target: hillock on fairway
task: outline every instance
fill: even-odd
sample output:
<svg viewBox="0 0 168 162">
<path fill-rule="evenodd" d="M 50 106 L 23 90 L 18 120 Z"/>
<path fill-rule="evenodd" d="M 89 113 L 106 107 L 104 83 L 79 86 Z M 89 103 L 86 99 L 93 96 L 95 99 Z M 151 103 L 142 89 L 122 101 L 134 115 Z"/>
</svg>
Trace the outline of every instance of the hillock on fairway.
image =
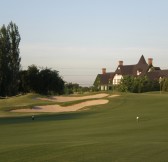
<svg viewBox="0 0 168 162">
<path fill-rule="evenodd" d="M 0 161 L 11 162 L 30 162 L 34 161 L 39 162 L 45 161 L 50 162 L 56 161 L 61 162 L 113 162 L 139 162 L 146 161 L 151 162 L 168 161 L 168 98 L 168 94 L 150 93 L 146 93 L 142 94 L 123 94 L 119 97 L 113 98 L 107 98 L 110 103 L 93 107 L 84 111 L 71 112 L 67 113 L 40 114 L 35 116 L 35 120 L 31 120 L 31 116 L 26 114 L 21 115 L 21 114 L 10 115 L 11 112 L 4 112 L 5 106 L 9 109 L 8 105 L 4 104 L 5 100 L 0 100 L 1 103 L 0 108 Z M 30 95 L 24 97 L 23 101 L 25 105 L 29 105 L 44 104 L 52 104 L 48 101 L 40 101 L 32 100 Z M 137 116 L 139 117 L 139 122 L 135 121 Z M 19 106 L 21 102 L 18 97 Z M 4 114 L 9 117 L 2 117 Z M 13 100 L 13 105 L 15 105 Z"/>
</svg>

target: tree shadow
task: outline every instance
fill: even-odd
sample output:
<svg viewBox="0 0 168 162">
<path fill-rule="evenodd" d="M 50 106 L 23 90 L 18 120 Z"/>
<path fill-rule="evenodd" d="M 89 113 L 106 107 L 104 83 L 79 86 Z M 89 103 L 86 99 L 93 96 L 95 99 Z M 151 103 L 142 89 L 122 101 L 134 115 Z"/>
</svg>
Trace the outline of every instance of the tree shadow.
<svg viewBox="0 0 168 162">
<path fill-rule="evenodd" d="M 94 113 L 95 115 L 95 112 L 89 111 L 81 111 L 76 112 L 63 113 L 47 114 L 34 114 L 33 117 L 34 115 L 33 119 L 31 114 L 30 116 L 30 114 L 26 116 L 9 117 L 1 117 L 0 120 L 0 125 L 9 124 L 18 124 L 37 122 L 55 121 L 64 120 L 73 120 L 86 117 L 87 116 L 92 115 Z"/>
</svg>

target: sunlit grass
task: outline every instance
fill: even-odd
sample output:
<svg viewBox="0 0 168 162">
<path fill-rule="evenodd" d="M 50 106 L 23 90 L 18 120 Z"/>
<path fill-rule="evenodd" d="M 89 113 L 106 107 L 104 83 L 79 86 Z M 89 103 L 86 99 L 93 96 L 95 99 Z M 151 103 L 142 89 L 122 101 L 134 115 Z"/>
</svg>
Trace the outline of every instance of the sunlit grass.
<svg viewBox="0 0 168 162">
<path fill-rule="evenodd" d="M 105 105 L 94 106 L 87 110 L 68 113 L 46 114 L 41 114 L 35 117 L 34 122 L 30 116 L 0 118 L 0 161 L 11 162 L 27 162 L 34 161 L 39 162 L 44 161 L 51 162 L 55 161 L 62 162 L 117 162 L 140 162 L 145 161 L 150 162 L 167 161 L 168 157 L 167 153 L 168 149 L 168 99 L 168 94 L 161 94 L 157 92 L 152 93 L 136 94 L 123 94 L 119 97 L 107 99 L 111 102 Z M 29 95 L 22 100 L 26 103 L 30 102 L 32 97 L 33 96 Z M 139 122 L 135 121 L 137 116 L 139 116 Z"/>
</svg>

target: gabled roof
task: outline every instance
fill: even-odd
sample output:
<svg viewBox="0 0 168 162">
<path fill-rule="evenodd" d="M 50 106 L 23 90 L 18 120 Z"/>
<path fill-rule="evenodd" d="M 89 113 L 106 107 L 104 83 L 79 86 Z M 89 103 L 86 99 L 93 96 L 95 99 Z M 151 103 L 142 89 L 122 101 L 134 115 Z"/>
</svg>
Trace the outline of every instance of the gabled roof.
<svg viewBox="0 0 168 162">
<path fill-rule="evenodd" d="M 134 66 L 136 65 L 119 65 L 115 72 L 116 74 L 125 75 L 132 75 L 134 70 Z"/>
<path fill-rule="evenodd" d="M 122 76 L 127 75 L 135 76 L 137 75 L 137 71 L 141 72 L 141 75 L 144 75 L 147 71 L 149 67 L 145 60 L 144 56 L 142 55 L 140 59 L 137 64 L 133 65 L 119 65 L 117 68 L 115 72 L 117 74 L 124 75 Z"/>
<path fill-rule="evenodd" d="M 104 85 L 109 84 L 109 80 L 110 80 L 114 77 L 114 73 L 108 73 L 104 74 L 98 74 L 97 77 L 99 77 L 100 81 L 100 84 Z"/>
<path fill-rule="evenodd" d="M 147 77 L 152 80 L 157 79 L 161 78 L 159 77 L 165 78 L 163 77 L 168 78 L 168 70 L 157 70 L 155 71 L 154 71 L 146 73 Z"/>
</svg>

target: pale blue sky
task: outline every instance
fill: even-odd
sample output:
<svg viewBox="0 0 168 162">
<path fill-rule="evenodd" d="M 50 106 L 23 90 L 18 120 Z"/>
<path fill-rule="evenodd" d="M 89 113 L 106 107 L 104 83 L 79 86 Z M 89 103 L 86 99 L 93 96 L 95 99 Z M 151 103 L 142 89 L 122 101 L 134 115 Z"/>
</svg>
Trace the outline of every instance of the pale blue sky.
<svg viewBox="0 0 168 162">
<path fill-rule="evenodd" d="M 65 80 L 69 82 L 76 82 L 82 85 L 91 85 L 96 77 L 97 73 L 101 73 L 101 68 L 106 67 L 108 71 L 114 71 L 117 65 L 118 60 L 123 60 L 125 64 L 136 64 L 143 53 L 146 59 L 151 56 L 154 60 L 154 65 L 159 66 L 162 68 L 168 68 L 167 64 L 168 56 L 168 0 L 28 0 L 16 0 L 10 1 L 4 0 L 0 0 L 0 25 L 5 24 L 7 25 L 11 20 L 18 25 L 22 40 L 20 46 L 21 55 L 22 59 L 21 63 L 24 69 L 29 65 L 34 64 L 38 66 L 46 66 L 58 70 Z"/>
</svg>

